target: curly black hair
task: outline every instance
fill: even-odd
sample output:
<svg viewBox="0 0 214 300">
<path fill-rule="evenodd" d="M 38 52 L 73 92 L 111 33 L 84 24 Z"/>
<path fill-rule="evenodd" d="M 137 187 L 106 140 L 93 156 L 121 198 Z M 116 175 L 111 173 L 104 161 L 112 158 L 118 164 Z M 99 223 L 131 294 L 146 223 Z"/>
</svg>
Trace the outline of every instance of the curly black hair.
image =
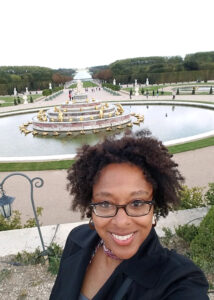
<svg viewBox="0 0 214 300">
<path fill-rule="evenodd" d="M 68 174 L 67 178 L 69 181 L 67 187 L 70 193 L 74 198 L 72 204 L 72 210 L 80 210 L 82 217 L 91 217 L 91 210 L 87 207 L 91 201 L 93 186 L 97 180 L 102 169 L 109 164 L 114 163 L 122 163 L 127 162 L 138 166 L 143 172 L 148 182 L 152 183 L 154 200 L 155 200 L 154 211 L 157 218 L 160 216 L 166 217 L 171 208 L 176 207 L 180 201 L 178 194 L 182 187 L 182 183 L 184 179 L 177 168 L 179 166 L 171 159 L 172 156 L 162 142 L 151 136 L 150 132 L 144 130 L 136 133 L 130 133 L 119 139 L 108 137 L 104 141 L 93 146 L 85 145 L 78 151 L 75 162 L 68 170 Z"/>
</svg>

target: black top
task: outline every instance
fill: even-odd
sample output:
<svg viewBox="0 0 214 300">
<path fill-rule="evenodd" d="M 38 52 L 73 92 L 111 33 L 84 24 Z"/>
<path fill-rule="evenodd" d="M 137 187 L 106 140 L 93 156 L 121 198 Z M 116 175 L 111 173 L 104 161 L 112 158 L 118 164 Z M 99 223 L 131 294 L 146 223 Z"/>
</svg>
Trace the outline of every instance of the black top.
<svg viewBox="0 0 214 300">
<path fill-rule="evenodd" d="M 95 296 L 92 300 L 112 300 L 119 288 L 127 277 L 133 280 L 126 293 L 123 299 L 134 300 L 208 300 L 207 292 L 208 286 L 207 280 L 201 270 L 191 261 L 185 257 L 167 249 L 162 247 L 154 229 L 152 230 L 135 255 L 129 259 L 124 261 L 117 267 L 109 278 Z M 85 273 L 93 252 L 100 239 L 97 233 L 89 228 L 88 225 L 82 225 L 72 230 L 68 236 L 62 257 L 58 274 L 49 300 L 78 300 Z"/>
</svg>

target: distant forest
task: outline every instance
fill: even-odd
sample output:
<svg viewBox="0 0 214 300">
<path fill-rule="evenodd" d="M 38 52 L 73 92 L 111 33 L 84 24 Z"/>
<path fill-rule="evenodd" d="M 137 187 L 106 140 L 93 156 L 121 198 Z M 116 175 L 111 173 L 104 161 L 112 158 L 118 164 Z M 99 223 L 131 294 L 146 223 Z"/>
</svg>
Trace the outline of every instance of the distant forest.
<svg viewBox="0 0 214 300">
<path fill-rule="evenodd" d="M 149 78 L 149 82 L 153 84 L 166 83 L 171 83 L 191 81 L 202 81 L 206 82 L 208 80 L 214 79 L 214 52 L 200 52 L 198 53 L 190 54 L 186 55 L 184 59 L 180 56 L 162 57 L 163 56 L 130 58 L 131 59 L 118 60 L 107 66 L 99 66 L 90 68 L 90 70 L 93 74 L 93 79 L 99 79 L 103 81 L 110 82 L 115 78 L 118 83 L 124 84 L 133 83 L 136 78 L 139 83 L 145 83 L 147 78 Z"/>
<path fill-rule="evenodd" d="M 96 66 L 89 68 L 93 78 L 112 83 L 113 79 L 115 78 L 117 82 L 123 84 L 134 83 L 135 78 L 140 83 L 145 83 L 148 77 L 151 84 L 168 83 L 195 81 L 201 81 L 214 80 L 214 51 L 212 52 L 202 52 L 186 55 L 184 59 L 180 56 L 162 57 L 163 56 L 130 58 L 131 59 L 118 60 L 109 65 Z M 76 70 L 74 69 L 56 69 L 34 66 L 0 66 L 0 95 L 12 95 L 15 86 L 19 93 L 23 92 L 27 86 L 29 91 L 34 90 L 42 90 L 48 88 L 51 81 L 53 87 L 58 86 L 68 81 L 72 80 Z"/>
<path fill-rule="evenodd" d="M 50 81 L 53 87 L 57 86 L 73 79 L 73 76 L 76 70 L 72 69 L 58 69 L 56 70 L 48 68 L 43 67 L 31 66 L 2 66 L 0 69 L 0 95 L 12 95 L 15 87 L 18 92 L 20 93 L 24 91 L 27 86 L 29 91 L 36 90 L 40 90 L 47 89 L 49 86 Z"/>
</svg>

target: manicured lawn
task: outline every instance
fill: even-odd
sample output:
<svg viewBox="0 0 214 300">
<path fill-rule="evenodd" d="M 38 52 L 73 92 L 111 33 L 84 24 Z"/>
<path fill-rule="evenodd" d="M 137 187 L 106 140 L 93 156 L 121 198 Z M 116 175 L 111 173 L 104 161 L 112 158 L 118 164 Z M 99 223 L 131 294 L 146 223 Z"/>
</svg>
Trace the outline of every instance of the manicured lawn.
<svg viewBox="0 0 214 300">
<path fill-rule="evenodd" d="M 14 105 L 14 96 L 0 96 L 0 100 L 6 101 L 4 103 L 0 103 L 0 107 L 10 106 Z M 30 96 L 32 96 L 33 100 L 34 100 L 42 96 L 43 95 L 36 94 L 34 95 L 28 95 L 28 102 L 30 102 Z M 22 104 L 23 102 L 23 100 L 21 96 L 20 95 L 20 100 Z M 17 97 L 16 98 L 17 100 Z"/>
<path fill-rule="evenodd" d="M 92 87 L 97 87 L 98 85 L 90 81 L 84 81 L 83 84 L 84 89 L 85 88 Z"/>
<path fill-rule="evenodd" d="M 99 86 L 98 85 L 90 81 L 83 81 L 83 88 L 95 87 Z M 77 84 L 73 84 L 68 88 L 73 89 L 77 87 Z"/>
<path fill-rule="evenodd" d="M 41 162 L 36 162 L 16 163 L 0 163 L 0 172 L 23 171 L 28 171 L 47 170 L 67 169 L 71 166 L 71 165 L 73 162 L 73 160 L 63 160 L 61 161 Z"/>
<path fill-rule="evenodd" d="M 208 138 L 191 142 L 189 142 L 182 144 L 173 146 L 169 146 L 168 148 L 170 153 L 174 154 L 177 153 L 193 150 L 202 148 L 214 145 L 214 137 L 210 137 Z"/>
</svg>

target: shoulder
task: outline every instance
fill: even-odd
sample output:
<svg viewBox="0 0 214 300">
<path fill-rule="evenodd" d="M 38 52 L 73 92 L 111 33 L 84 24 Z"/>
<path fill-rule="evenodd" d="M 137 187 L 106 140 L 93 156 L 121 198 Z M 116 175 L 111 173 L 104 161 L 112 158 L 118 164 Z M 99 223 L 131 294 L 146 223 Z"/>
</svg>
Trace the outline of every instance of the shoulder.
<svg viewBox="0 0 214 300">
<path fill-rule="evenodd" d="M 199 267 L 198 267 L 194 264 L 192 260 L 185 256 L 177 253 L 175 250 L 171 250 L 165 249 L 166 253 L 167 251 L 168 262 L 167 266 L 168 272 L 174 272 L 180 270 L 182 270 L 183 273 L 193 271 L 197 271 L 202 272 Z"/>
<path fill-rule="evenodd" d="M 200 268 L 193 263 L 189 258 L 179 254 L 172 250 L 172 251 L 165 249 L 167 253 L 167 262 L 161 277 L 159 284 L 163 289 L 167 289 L 170 294 L 176 295 L 178 294 L 182 296 L 188 295 L 191 296 L 197 296 L 197 299 L 207 299 L 206 295 L 208 287 L 208 283 L 204 274 Z M 184 297 L 184 299 L 190 299 L 185 297 Z M 180 292 L 183 291 L 183 293 Z M 201 297 L 198 296 L 201 295 Z"/>
<path fill-rule="evenodd" d="M 98 242 L 99 237 L 96 231 L 89 228 L 88 224 L 84 224 L 79 226 L 78 226 L 73 229 L 72 229 L 67 238 L 64 250 L 71 249 L 71 246 L 76 248 L 85 248 L 94 247 L 94 242 L 95 244 L 97 240 Z"/>
</svg>

